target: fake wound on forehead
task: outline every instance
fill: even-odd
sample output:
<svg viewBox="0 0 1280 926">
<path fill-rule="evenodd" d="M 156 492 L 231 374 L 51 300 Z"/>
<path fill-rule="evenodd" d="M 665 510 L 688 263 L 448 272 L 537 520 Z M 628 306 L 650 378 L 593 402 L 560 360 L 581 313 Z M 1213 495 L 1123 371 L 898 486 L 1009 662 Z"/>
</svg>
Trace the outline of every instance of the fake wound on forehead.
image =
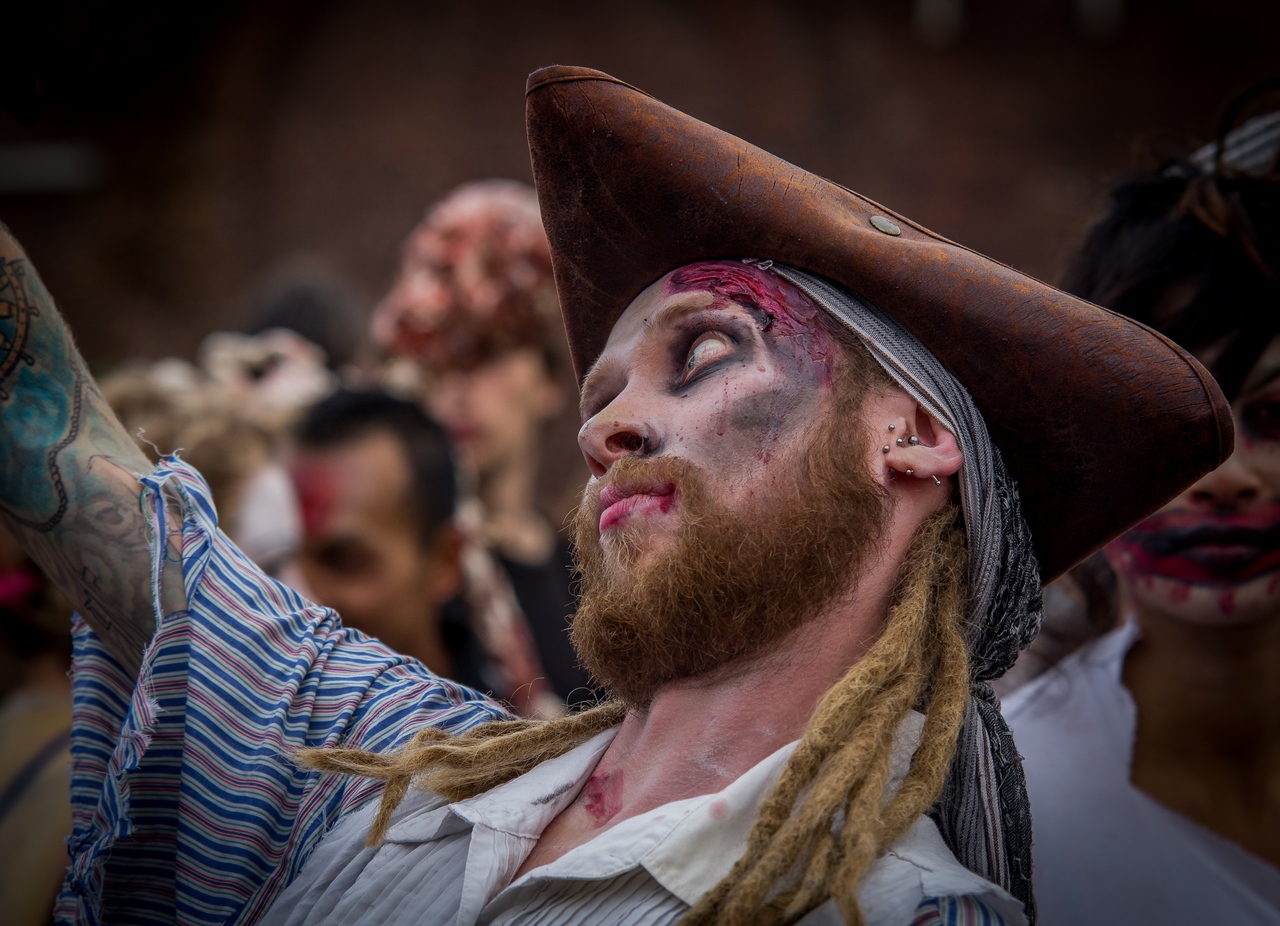
<svg viewBox="0 0 1280 926">
<path fill-rule="evenodd" d="M 766 316 L 761 320 L 766 331 L 777 325 L 779 334 L 795 334 L 813 328 L 820 309 L 809 296 L 786 280 L 760 264 L 734 260 L 715 260 L 692 263 L 670 273 L 666 283 L 667 294 L 702 291 L 710 293 L 748 308 L 758 310 Z"/>
</svg>

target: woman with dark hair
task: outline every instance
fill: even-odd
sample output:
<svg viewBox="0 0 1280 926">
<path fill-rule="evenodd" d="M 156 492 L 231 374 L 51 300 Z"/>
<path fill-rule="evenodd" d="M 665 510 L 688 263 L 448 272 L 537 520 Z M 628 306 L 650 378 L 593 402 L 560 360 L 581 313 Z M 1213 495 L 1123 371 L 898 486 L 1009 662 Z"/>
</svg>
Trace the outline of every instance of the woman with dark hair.
<svg viewBox="0 0 1280 926">
<path fill-rule="evenodd" d="M 1210 146 L 1116 190 L 1109 214 L 1090 231 L 1065 283 L 1068 290 L 1144 322 L 1196 354 L 1232 403 L 1237 439 L 1231 459 L 1105 549 L 1119 595 L 1121 624 L 1009 698 L 1004 709 L 1023 753 L 1034 819 L 1035 883 L 1042 923 L 1280 924 L 1280 427 L 1280 176 L 1277 172 L 1280 111 L 1251 120 Z M 1246 98 L 1229 108 L 1223 130 L 1231 127 Z"/>
</svg>

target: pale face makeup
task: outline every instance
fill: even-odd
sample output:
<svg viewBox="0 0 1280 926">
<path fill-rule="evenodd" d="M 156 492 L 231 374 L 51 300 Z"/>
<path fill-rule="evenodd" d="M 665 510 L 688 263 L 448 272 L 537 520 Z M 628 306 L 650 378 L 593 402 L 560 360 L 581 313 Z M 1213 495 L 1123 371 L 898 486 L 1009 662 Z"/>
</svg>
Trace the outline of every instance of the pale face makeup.
<svg viewBox="0 0 1280 926">
<path fill-rule="evenodd" d="M 682 516 L 678 492 L 671 483 L 636 484 L 610 480 L 611 467 L 622 457 L 671 458 L 698 469 L 715 502 L 730 509 L 747 510 L 793 474 L 815 426 L 831 412 L 835 342 L 816 322 L 817 309 L 781 279 L 759 269 L 734 262 L 692 265 L 667 275 L 640 294 L 615 324 L 608 343 L 584 383 L 579 441 L 592 475 L 587 491 L 602 480 L 599 529 L 605 551 L 624 534 L 652 550 L 671 542 Z"/>
<path fill-rule="evenodd" d="M 1280 341 L 1278 337 L 1267 347 L 1232 405 L 1236 434 L 1235 452 L 1220 468 L 1206 476 L 1156 514 L 1108 546 L 1105 554 L 1118 574 L 1124 599 L 1140 612 L 1151 611 L 1201 625 L 1235 625 L 1267 619 L 1280 614 Z"/>
</svg>

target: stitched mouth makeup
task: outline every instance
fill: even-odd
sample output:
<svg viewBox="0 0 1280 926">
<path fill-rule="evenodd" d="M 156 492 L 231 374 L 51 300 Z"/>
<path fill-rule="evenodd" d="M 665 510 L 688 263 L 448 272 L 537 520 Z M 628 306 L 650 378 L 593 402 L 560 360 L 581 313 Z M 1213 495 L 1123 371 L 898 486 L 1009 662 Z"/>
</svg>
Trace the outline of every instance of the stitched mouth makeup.
<svg viewBox="0 0 1280 926">
<path fill-rule="evenodd" d="M 1271 504 L 1247 514 L 1208 518 L 1183 512 L 1172 512 L 1150 518 L 1114 542 L 1126 555 L 1135 573 L 1174 580 L 1195 585 L 1238 585 L 1280 569 L 1280 504 Z"/>
</svg>

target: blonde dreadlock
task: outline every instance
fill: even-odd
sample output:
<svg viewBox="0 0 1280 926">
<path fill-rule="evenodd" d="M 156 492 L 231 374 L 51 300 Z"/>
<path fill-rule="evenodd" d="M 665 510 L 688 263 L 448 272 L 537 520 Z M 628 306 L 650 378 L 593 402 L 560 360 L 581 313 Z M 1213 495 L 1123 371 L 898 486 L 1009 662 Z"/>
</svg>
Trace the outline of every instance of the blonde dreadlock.
<svg viewBox="0 0 1280 926">
<path fill-rule="evenodd" d="M 603 731 L 622 722 L 626 709 L 620 702 L 607 701 L 597 706 L 559 719 L 547 721 L 529 719 L 489 722 L 456 736 L 430 727 L 419 732 L 400 750 L 386 754 L 351 748 L 303 749 L 297 755 L 301 765 L 319 770 L 383 780 L 387 782 L 377 815 L 365 843 L 374 847 L 383 839 L 393 813 L 415 780 L 421 787 L 454 802 L 486 792 L 529 771 L 537 765 L 561 755 Z"/>
<path fill-rule="evenodd" d="M 833 896 L 847 924 L 863 924 L 855 892 L 867 868 L 935 802 L 952 758 L 968 693 L 968 661 L 962 631 L 967 599 L 965 545 L 957 510 L 953 506 L 936 515 L 918 531 L 909 552 L 883 635 L 820 702 L 772 794 L 763 803 L 741 859 L 724 879 L 702 898 L 682 922 L 687 926 L 713 923 L 790 924 Z M 925 725 L 907 775 L 886 802 L 891 753 L 897 728 L 909 711 L 919 706 L 925 712 Z"/>
</svg>

